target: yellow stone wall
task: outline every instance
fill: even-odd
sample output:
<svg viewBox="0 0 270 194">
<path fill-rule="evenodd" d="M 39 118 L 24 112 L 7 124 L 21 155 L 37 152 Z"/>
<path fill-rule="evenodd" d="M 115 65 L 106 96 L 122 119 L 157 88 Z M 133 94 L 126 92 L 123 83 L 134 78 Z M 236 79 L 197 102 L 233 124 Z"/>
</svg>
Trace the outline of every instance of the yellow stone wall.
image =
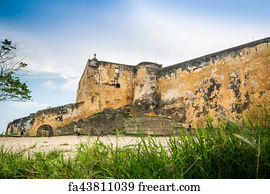
<svg viewBox="0 0 270 194">
<path fill-rule="evenodd" d="M 136 68 L 135 83 L 134 87 L 133 112 L 134 115 L 139 116 L 145 114 L 145 113 L 149 115 L 149 112 L 153 112 L 154 110 L 157 106 L 160 100 L 160 94 L 157 90 L 158 86 L 158 73 L 161 69 L 161 65 L 156 64 L 147 62 L 146 62 L 139 64 Z"/>
<path fill-rule="evenodd" d="M 254 101 L 261 102 L 266 99 L 269 99 L 270 91 L 270 47 L 269 43 L 263 43 L 252 47 L 244 48 L 235 52 L 228 53 L 217 59 L 210 57 L 209 64 L 205 65 L 202 61 L 202 65 L 198 67 L 189 67 L 184 70 L 180 68 L 160 78 L 158 83 L 159 87 L 158 89 L 161 94 L 161 102 L 163 105 L 164 113 L 166 114 L 166 110 L 175 110 L 166 115 L 184 123 L 200 126 L 204 124 L 205 117 L 204 112 L 209 111 L 211 116 L 216 117 L 212 110 L 213 110 L 227 116 L 245 113 L 249 105 Z"/>
<path fill-rule="evenodd" d="M 133 68 L 128 66 L 113 63 L 105 62 L 101 62 L 93 60 L 87 64 L 85 71 L 80 81 L 77 93 L 77 97 L 76 101 L 79 102 L 83 101 L 84 103 L 83 109 L 85 114 L 89 116 L 95 113 L 100 112 L 104 110 L 104 108 L 118 108 L 128 104 L 132 103 L 133 99 L 133 86 L 134 82 L 133 73 Z"/>
<path fill-rule="evenodd" d="M 58 127 L 62 127 L 68 125 L 70 122 L 77 121 L 85 116 L 82 108 L 84 104 L 85 103 L 77 103 L 75 104 L 70 104 L 53 108 L 51 108 L 39 111 L 37 113 L 33 114 L 32 119 L 26 117 L 25 121 L 20 123 L 19 119 L 14 121 L 10 123 L 7 130 L 7 134 L 15 134 L 20 135 L 20 131 L 22 131 L 18 128 L 23 128 L 25 132 L 24 133 L 25 136 L 36 136 L 39 128 L 40 127 L 44 125 L 50 125 L 52 128 L 54 133 Z M 33 122 L 28 122 L 31 121 Z"/>
<path fill-rule="evenodd" d="M 49 125 L 55 130 L 59 127 L 67 125 L 71 122 L 76 121 L 102 111 L 106 108 L 111 108 L 116 109 L 131 104 L 132 109 L 131 113 L 135 116 L 163 116 L 171 118 L 175 121 L 186 126 L 190 124 L 193 126 L 202 126 L 206 124 L 205 118 L 208 113 L 214 118 L 216 117 L 215 111 L 223 115 L 230 117 L 237 117 L 244 114 L 255 106 L 254 101 L 261 102 L 270 99 L 270 38 L 264 39 L 208 55 L 195 59 L 164 68 L 157 64 L 145 62 L 135 66 L 99 61 L 95 58 L 88 61 L 78 86 L 76 103 L 41 111 L 31 116 L 16 120 L 9 124 L 7 130 L 7 134 L 18 133 L 23 129 L 26 131 L 26 135 L 35 136 L 39 127 L 45 124 Z"/>
</svg>

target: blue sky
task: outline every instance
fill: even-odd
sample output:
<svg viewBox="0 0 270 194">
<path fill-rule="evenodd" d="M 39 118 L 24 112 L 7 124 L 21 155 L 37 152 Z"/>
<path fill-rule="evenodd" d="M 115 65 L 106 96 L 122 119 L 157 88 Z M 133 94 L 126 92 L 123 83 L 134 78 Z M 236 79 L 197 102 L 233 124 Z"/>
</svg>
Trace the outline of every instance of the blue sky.
<svg viewBox="0 0 270 194">
<path fill-rule="evenodd" d="M 21 78 L 27 82 L 32 92 L 33 101 L 25 102 L 0 102 L 0 133 L 5 131 L 8 122 L 20 117 L 26 116 L 41 109 L 75 102 L 76 92 L 78 82 L 88 58 L 92 58 L 94 53 L 97 53 L 97 59 L 134 65 L 142 61 L 150 61 L 159 63 L 166 66 L 238 45 L 258 39 L 270 36 L 270 0 L 256 0 L 252 1 L 244 0 L 235 1 L 229 0 L 224 1 L 202 0 L 100 0 L 42 0 L 0 0 L 0 39 L 7 38 L 17 43 L 19 57 L 23 58 L 29 65 L 27 71 L 22 73 Z"/>
</svg>

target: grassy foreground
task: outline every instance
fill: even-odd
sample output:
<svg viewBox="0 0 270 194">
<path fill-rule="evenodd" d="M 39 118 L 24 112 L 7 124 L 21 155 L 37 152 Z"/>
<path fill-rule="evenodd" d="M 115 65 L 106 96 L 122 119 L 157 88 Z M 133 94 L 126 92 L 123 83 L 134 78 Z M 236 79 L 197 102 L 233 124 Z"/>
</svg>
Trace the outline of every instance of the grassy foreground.
<svg viewBox="0 0 270 194">
<path fill-rule="evenodd" d="M 46 154 L 41 152 L 30 155 L 25 154 L 26 150 L 21 152 L 13 153 L 3 148 L 0 149 L 0 178 L 96 178 L 128 178 L 204 178 L 270 178 L 270 135 L 269 118 L 267 117 L 263 122 L 256 123 L 252 122 L 250 127 L 241 127 L 236 124 L 231 123 L 230 125 L 222 124 L 219 127 L 214 129 L 210 120 L 207 128 L 201 129 L 196 129 L 192 132 L 188 132 L 184 129 L 180 131 L 178 136 L 173 136 L 169 138 L 167 146 L 163 146 L 150 137 L 142 137 L 140 143 L 123 148 L 107 146 L 102 142 L 98 140 L 92 145 L 84 144 L 80 145 L 75 156 L 71 158 L 64 157 L 62 152 L 57 149 Z"/>
</svg>

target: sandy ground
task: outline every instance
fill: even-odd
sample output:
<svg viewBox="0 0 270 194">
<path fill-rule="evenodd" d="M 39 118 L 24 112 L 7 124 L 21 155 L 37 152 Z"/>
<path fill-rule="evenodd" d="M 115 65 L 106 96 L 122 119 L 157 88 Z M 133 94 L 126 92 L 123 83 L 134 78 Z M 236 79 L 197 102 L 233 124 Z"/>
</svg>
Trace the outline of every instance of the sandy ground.
<svg viewBox="0 0 270 194">
<path fill-rule="evenodd" d="M 48 152 L 55 149 L 63 150 L 65 153 L 65 155 L 74 155 L 80 143 L 88 143 L 91 145 L 99 137 L 95 136 L 79 136 L 81 137 L 73 136 L 57 136 L 53 137 L 0 137 L 0 146 L 4 146 L 5 149 L 9 149 L 11 151 L 19 151 L 27 149 L 27 153 L 30 153 L 42 151 Z M 126 136 L 122 137 L 112 136 L 103 136 L 99 138 L 104 144 L 122 147 L 135 144 L 140 142 L 140 138 L 136 137 Z M 155 140 L 166 146 L 168 138 L 166 137 L 154 137 Z"/>
</svg>

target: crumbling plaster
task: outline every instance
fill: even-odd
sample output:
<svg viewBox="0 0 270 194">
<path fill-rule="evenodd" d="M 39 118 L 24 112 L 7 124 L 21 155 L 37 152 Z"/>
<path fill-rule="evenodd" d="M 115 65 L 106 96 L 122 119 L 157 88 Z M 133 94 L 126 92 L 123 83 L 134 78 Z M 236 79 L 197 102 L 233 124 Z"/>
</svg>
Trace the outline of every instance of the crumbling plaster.
<svg viewBox="0 0 270 194">
<path fill-rule="evenodd" d="M 148 116 L 158 116 L 170 118 L 175 122 L 184 126 L 191 125 L 200 127 L 206 124 L 205 119 L 206 112 L 212 117 L 216 117 L 213 110 L 229 117 L 240 115 L 255 107 L 253 101 L 261 102 L 270 98 L 270 37 L 257 41 L 201 57 L 181 63 L 163 68 L 158 64 L 146 62 L 141 63 L 136 66 L 100 61 L 95 58 L 88 61 L 78 86 L 76 104 L 69 105 L 37 112 L 31 116 L 16 120 L 8 125 L 7 134 L 19 132 L 26 129 L 26 135 L 36 135 L 39 127 L 44 124 L 52 126 L 53 130 L 66 125 L 73 121 L 77 121 L 86 118 L 107 108 L 117 109 L 130 104 L 130 114 L 137 117 Z M 67 111 L 61 113 L 62 109 Z"/>
</svg>

